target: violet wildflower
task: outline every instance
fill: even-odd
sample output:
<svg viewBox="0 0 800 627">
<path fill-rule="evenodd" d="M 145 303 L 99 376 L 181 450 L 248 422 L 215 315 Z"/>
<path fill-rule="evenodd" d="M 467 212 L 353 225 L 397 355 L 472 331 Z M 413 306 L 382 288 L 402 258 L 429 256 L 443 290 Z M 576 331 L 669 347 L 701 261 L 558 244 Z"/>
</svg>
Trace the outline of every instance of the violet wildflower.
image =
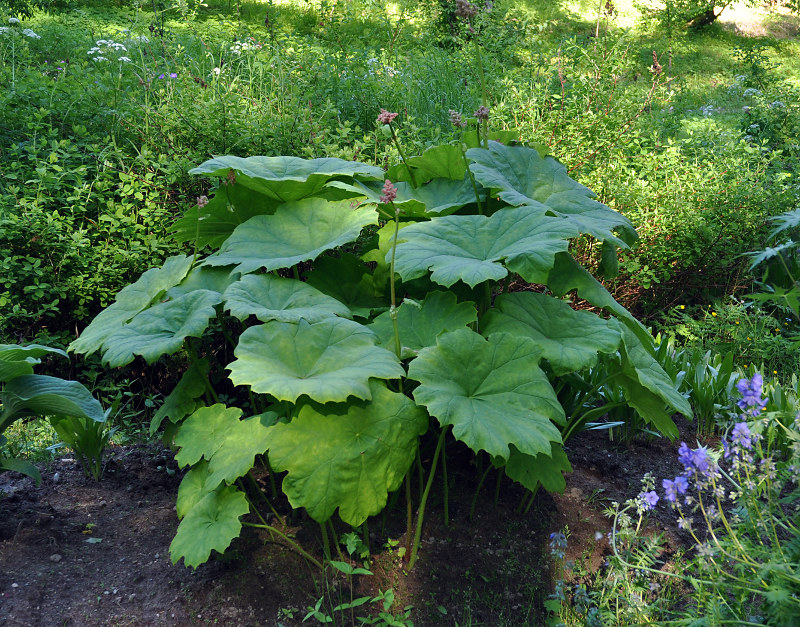
<svg viewBox="0 0 800 627">
<path fill-rule="evenodd" d="M 676 484 L 674 481 L 667 479 L 663 479 L 662 486 L 665 491 L 665 498 L 671 503 L 676 503 L 677 499 L 678 492 Z"/>
<path fill-rule="evenodd" d="M 742 379 L 735 385 L 743 398 L 737 402 L 739 408 L 746 411 L 749 415 L 756 416 L 763 410 L 767 403 L 767 399 L 761 397 L 763 380 L 761 374 L 756 372 L 751 379 Z"/>
<path fill-rule="evenodd" d="M 550 534 L 550 540 L 549 544 L 551 555 L 559 559 L 563 559 L 565 555 L 565 551 L 567 547 L 567 539 L 564 533 L 560 532 L 554 532 Z"/>
<path fill-rule="evenodd" d="M 398 115 L 398 113 L 394 113 L 390 112 L 385 109 L 381 108 L 380 113 L 378 116 L 377 121 L 381 124 L 391 124 Z"/>
<path fill-rule="evenodd" d="M 169 76 L 172 79 L 176 79 L 178 77 L 177 73 L 170 73 Z"/>
<path fill-rule="evenodd" d="M 752 448 L 751 432 L 746 422 L 740 422 L 735 425 L 731 434 L 731 444 L 748 450 Z"/>
<path fill-rule="evenodd" d="M 654 491 L 650 491 L 641 493 L 638 498 L 643 507 L 647 510 L 651 510 L 655 508 L 659 498 L 658 494 Z"/>
<path fill-rule="evenodd" d="M 480 121 L 484 121 L 489 119 L 489 108 L 485 106 L 481 106 L 474 112 L 474 116 Z"/>
<path fill-rule="evenodd" d="M 165 74 L 163 73 L 158 76 L 158 79 L 163 79 L 165 78 Z"/>
<path fill-rule="evenodd" d="M 397 190 L 396 188 L 389 179 L 386 179 L 385 183 L 382 189 L 383 194 L 380 198 L 380 202 L 386 204 L 392 202 L 396 199 L 397 195 Z"/>
</svg>

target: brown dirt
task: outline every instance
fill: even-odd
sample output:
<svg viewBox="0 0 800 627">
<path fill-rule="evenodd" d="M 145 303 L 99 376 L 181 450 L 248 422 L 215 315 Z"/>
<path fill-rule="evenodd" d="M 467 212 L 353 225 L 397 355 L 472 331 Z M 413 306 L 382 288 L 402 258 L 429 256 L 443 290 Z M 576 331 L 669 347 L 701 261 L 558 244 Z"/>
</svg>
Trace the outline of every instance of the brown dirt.
<svg viewBox="0 0 800 627">
<path fill-rule="evenodd" d="M 174 506 L 180 475 L 169 451 L 153 445 L 112 448 L 106 476 L 99 484 L 86 478 L 73 460 L 61 459 L 44 469 L 41 487 L 12 473 L 0 474 L 0 625 L 28 626 L 151 625 L 300 625 L 308 609 L 322 596 L 335 604 L 349 599 L 349 586 L 343 577 L 321 577 L 304 560 L 277 540 L 246 530 L 223 556 L 217 555 L 195 571 L 170 562 L 169 547 L 178 523 Z M 638 493 L 640 476 L 655 469 L 658 479 L 676 474 L 675 445 L 661 439 L 625 447 L 611 447 L 604 432 L 582 433 L 569 444 L 569 455 L 574 467 L 564 495 L 540 495 L 527 515 L 514 513 L 524 491 L 504 479 L 495 504 L 496 477 L 493 470 L 479 495 L 474 522 L 468 517 L 477 477 L 470 453 L 456 445 L 448 445 L 450 525 L 443 525 L 441 476 L 431 497 L 419 561 L 410 575 L 397 551 L 404 545 L 402 504 L 370 521 L 373 577 L 359 577 L 353 593 L 358 596 L 392 588 L 397 596 L 394 613 L 409 605 L 414 625 L 541 625 L 543 603 L 552 588 L 546 554 L 548 533 L 570 526 L 569 560 L 588 552 L 597 568 L 608 550 L 606 539 L 595 540 L 597 532 L 606 533 L 611 526 L 600 510 L 611 500 L 623 501 Z M 321 553 L 315 525 L 297 513 L 286 518 L 298 541 L 313 554 Z M 667 510 L 654 523 L 682 542 Z M 372 605 L 366 604 L 354 614 L 364 616 Z"/>
</svg>

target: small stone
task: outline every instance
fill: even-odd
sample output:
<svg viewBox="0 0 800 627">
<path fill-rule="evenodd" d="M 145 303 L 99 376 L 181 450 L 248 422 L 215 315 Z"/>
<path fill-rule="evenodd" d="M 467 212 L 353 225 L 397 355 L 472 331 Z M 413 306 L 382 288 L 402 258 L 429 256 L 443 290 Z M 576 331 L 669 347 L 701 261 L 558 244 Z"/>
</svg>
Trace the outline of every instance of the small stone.
<svg viewBox="0 0 800 627">
<path fill-rule="evenodd" d="M 135 593 L 133 593 L 128 596 L 128 601 L 131 602 L 135 599 L 136 596 Z"/>
<path fill-rule="evenodd" d="M 56 563 L 62 561 L 62 557 L 59 553 L 55 553 L 51 555 L 50 554 L 49 559 L 50 561 Z"/>
<path fill-rule="evenodd" d="M 17 588 L 20 586 L 16 583 L 12 583 L 11 587 L 13 588 Z"/>
<path fill-rule="evenodd" d="M 60 479 L 60 473 L 56 472 L 53 476 L 53 482 L 58 482 Z"/>
</svg>

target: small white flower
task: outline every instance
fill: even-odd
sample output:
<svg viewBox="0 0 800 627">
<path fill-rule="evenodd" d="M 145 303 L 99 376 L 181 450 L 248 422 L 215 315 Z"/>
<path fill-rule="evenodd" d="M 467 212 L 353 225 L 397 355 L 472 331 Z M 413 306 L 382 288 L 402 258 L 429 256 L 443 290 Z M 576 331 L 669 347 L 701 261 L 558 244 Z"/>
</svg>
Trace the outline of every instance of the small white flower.
<svg viewBox="0 0 800 627">
<path fill-rule="evenodd" d="M 0 27 L 0 34 L 3 34 L 9 31 L 11 29 L 8 27 L 2 26 L 4 27 Z"/>
<path fill-rule="evenodd" d="M 22 34 L 28 37 L 35 39 L 41 39 L 41 36 L 36 33 L 33 30 L 25 28 L 27 29 L 23 29 Z"/>
<path fill-rule="evenodd" d="M 761 95 L 761 94 L 760 90 L 753 88 L 749 88 L 744 91 L 743 95 L 746 97 L 755 96 Z"/>
<path fill-rule="evenodd" d="M 9 24 L 14 25 L 20 24 L 20 20 L 19 19 L 14 17 L 10 17 L 8 20 Z"/>
<path fill-rule="evenodd" d="M 129 57 L 125 56 L 122 56 L 118 58 L 120 62 L 129 63 L 131 62 L 131 59 Z"/>
<path fill-rule="evenodd" d="M 93 58 L 93 61 L 98 62 L 106 61 L 109 60 L 105 57 L 101 56 L 98 56 Z"/>
</svg>

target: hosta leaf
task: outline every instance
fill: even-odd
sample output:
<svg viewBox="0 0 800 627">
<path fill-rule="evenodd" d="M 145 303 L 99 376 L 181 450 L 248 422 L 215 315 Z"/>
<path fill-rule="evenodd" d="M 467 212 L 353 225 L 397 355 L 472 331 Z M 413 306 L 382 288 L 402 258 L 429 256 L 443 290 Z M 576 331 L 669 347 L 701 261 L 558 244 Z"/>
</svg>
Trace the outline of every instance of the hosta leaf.
<svg viewBox="0 0 800 627">
<path fill-rule="evenodd" d="M 117 332 L 121 326 L 129 321 L 138 313 L 147 308 L 170 288 L 179 284 L 189 272 L 193 260 L 191 256 L 175 256 L 167 259 L 162 267 L 148 270 L 134 283 L 122 289 L 118 294 L 114 303 L 99 314 L 82 333 L 80 337 L 70 344 L 69 350 L 80 353 L 89 354 L 102 349 L 106 340 Z"/>
<path fill-rule="evenodd" d="M 284 156 L 269 157 L 259 156 L 244 158 L 233 156 L 222 156 L 207 161 L 188 173 L 224 178 L 228 176 L 231 169 L 236 172 L 235 185 L 241 185 L 282 203 L 298 200 L 315 194 L 323 189 L 327 181 L 340 177 L 351 178 L 355 176 L 367 179 L 382 180 L 384 174 L 382 169 L 358 162 L 332 158 L 321 158 L 309 160 L 296 157 Z"/>
<path fill-rule="evenodd" d="M 214 306 L 221 302 L 223 296 L 218 292 L 207 290 L 196 290 L 178 298 L 160 303 L 138 314 L 104 342 L 103 361 L 111 367 L 123 366 L 133 361 L 136 355 L 142 356 L 149 364 L 163 355 L 173 353 L 180 349 L 186 337 L 200 337 L 208 326 L 210 319 L 216 315 Z"/>
<path fill-rule="evenodd" d="M 635 239 L 635 232 L 627 218 L 594 200 L 594 193 L 570 177 L 564 166 L 551 157 L 542 158 L 536 149 L 520 146 L 510 147 L 491 141 L 488 149 L 470 149 L 466 155 L 472 162 L 469 167 L 478 182 L 495 192 L 504 201 L 514 206 L 529 205 L 537 209 L 550 211 L 574 224 L 581 232 L 590 234 L 600 240 L 611 240 L 621 247 L 627 247 L 626 242 L 616 237 L 611 230 L 618 229 L 626 230 L 626 239 Z"/>
<path fill-rule="evenodd" d="M 190 510 L 186 514 L 178 527 L 177 533 L 170 546 L 170 554 L 174 565 L 183 556 L 185 565 L 195 568 L 209 559 L 212 550 L 223 553 L 234 539 L 241 533 L 240 517 L 249 512 L 249 505 L 245 494 L 230 485 L 207 494 Z"/>
<path fill-rule="evenodd" d="M 336 413 L 328 407 L 305 406 L 296 419 L 287 424 L 278 424 L 271 429 L 269 457 L 274 470 L 289 471 L 283 483 L 283 490 L 293 507 L 305 507 L 311 517 L 320 522 L 328 520 L 338 506 L 341 519 L 353 526 L 361 525 L 369 516 L 379 513 L 386 504 L 388 492 L 398 489 L 415 456 L 419 436 L 427 430 L 427 415 L 406 396 L 389 391 L 383 384 L 372 381 L 371 386 L 372 402 L 354 403 Z"/>
<path fill-rule="evenodd" d="M 453 144 L 441 144 L 427 149 L 419 156 L 410 157 L 406 162 L 414 172 L 414 176 L 418 184 L 422 184 L 432 179 L 442 178 L 457 181 L 463 180 L 466 172 L 465 160 L 460 146 Z M 401 162 L 390 167 L 386 173 L 386 178 L 394 181 L 411 182 L 406 164 Z"/>
<path fill-rule="evenodd" d="M 242 185 L 221 185 L 205 206 L 201 208 L 196 205 L 187 211 L 184 216 L 175 222 L 170 229 L 178 242 L 196 242 L 198 249 L 208 245 L 217 249 L 237 226 L 257 215 L 271 214 L 280 203 Z"/>
<path fill-rule="evenodd" d="M 212 486 L 208 480 L 210 476 L 208 469 L 208 462 L 205 460 L 201 460 L 186 473 L 180 483 L 177 496 L 176 507 L 176 511 L 179 519 L 182 519 L 204 496 L 213 491 L 219 486 L 219 481 Z"/>
<path fill-rule="evenodd" d="M 420 304 L 402 303 L 396 312 L 402 349 L 401 358 L 405 359 L 413 356 L 422 348 L 435 345 L 437 336 L 443 332 L 467 326 L 477 320 L 477 313 L 474 303 L 458 303 L 455 295 L 450 292 L 435 291 L 428 294 Z M 390 313 L 387 311 L 377 317 L 369 327 L 378 336 L 381 345 L 391 351 L 395 351 L 395 341 L 394 328 Z"/>
<path fill-rule="evenodd" d="M 403 182 L 396 183 L 397 197 L 392 204 L 400 210 L 402 217 L 420 217 L 428 215 L 449 215 L 466 205 L 476 202 L 475 193 L 469 180 L 465 179 L 454 181 L 448 179 L 438 178 L 416 188 L 409 183 Z M 357 182 L 353 184 L 335 183 L 331 185 L 358 193 L 366 197 L 368 203 L 380 205 L 383 211 L 394 215 L 394 209 L 380 202 L 380 198 L 383 194 L 381 183 L 363 183 Z"/>
<path fill-rule="evenodd" d="M 524 207 L 515 209 L 501 209 L 489 217 L 478 215 L 448 216 L 431 221 L 413 224 L 402 231 L 403 242 L 398 245 L 395 268 L 404 280 L 416 278 L 432 269 L 431 281 L 448 287 L 460 280 L 472 287 L 486 280 L 500 280 L 508 274 L 508 270 L 518 273 L 529 282 L 544 282 L 553 264 L 554 255 L 568 249 L 568 238 L 577 235 L 577 230 L 562 220 L 546 216 L 543 212 Z"/>
<path fill-rule="evenodd" d="M 356 317 L 368 318 L 373 311 L 386 308 L 389 304 L 382 296 L 375 286 L 372 273 L 367 265 L 363 263 L 354 255 L 347 253 L 339 257 L 325 256 L 316 261 L 313 269 L 306 277 L 306 283 L 326 294 L 335 298 L 345 305 Z"/>
<path fill-rule="evenodd" d="M 582 370 L 597 364 L 598 352 L 611 353 L 616 352 L 621 339 L 618 325 L 612 325 L 590 312 L 573 310 L 567 303 L 547 295 L 531 292 L 520 292 L 498 296 L 492 309 L 487 312 L 482 322 L 481 331 L 485 336 L 500 331 L 531 338 L 542 351 L 543 358 L 547 359 L 556 375 Z"/>
<path fill-rule="evenodd" d="M 327 318 L 311 324 L 302 319 L 298 324 L 272 322 L 247 329 L 241 336 L 234 354 L 238 359 L 229 365 L 231 380 L 237 385 L 249 385 L 254 392 L 270 394 L 279 400 L 294 402 L 303 395 L 321 403 L 344 401 L 351 395 L 363 399 L 370 399 L 369 378 L 401 378 L 405 373 L 396 356 L 389 351 L 376 345 L 377 337 L 364 326 L 350 320 L 339 318 Z"/>
<path fill-rule="evenodd" d="M 408 377 L 421 383 L 414 393 L 415 400 L 428 408 L 429 413 L 437 418 L 442 426 L 453 425 L 453 435 L 477 452 L 483 450 L 493 456 L 508 459 L 510 443 L 529 455 L 550 454 L 552 442 L 561 442 L 560 433 L 552 421 L 563 424 L 565 416 L 553 390 L 538 364 L 541 353 L 532 340 L 503 333 L 492 335 L 488 340 L 467 328 L 440 335 L 435 347 L 424 348 L 410 364 Z"/>
<path fill-rule="evenodd" d="M 375 209 L 371 207 L 351 208 L 350 201 L 330 202 L 316 197 L 280 206 L 273 215 L 256 216 L 236 228 L 231 236 L 222 244 L 219 252 L 207 258 L 205 264 L 215 266 L 236 264 L 239 272 L 245 274 L 261 268 L 268 270 L 290 267 L 302 261 L 312 260 L 325 251 L 350 242 L 356 239 L 365 225 L 378 223 Z"/>
<path fill-rule="evenodd" d="M 572 472 L 572 467 L 562 446 L 558 444 L 552 444 L 552 455 L 539 454 L 535 456 L 525 454 L 520 452 L 512 445 L 511 454 L 505 468 L 507 476 L 533 492 L 540 483 L 547 491 L 562 493 L 567 485 L 562 472 Z"/>
<path fill-rule="evenodd" d="M 66 357 L 67 355 L 63 350 L 36 344 L 31 344 L 24 346 L 5 344 L 0 344 L 0 382 L 8 381 L 20 375 L 33 373 L 33 366 L 41 362 L 41 357 L 47 354 L 57 354 Z"/>
<path fill-rule="evenodd" d="M 175 446 L 182 448 L 174 457 L 180 467 L 195 464 L 202 458 L 210 460 L 216 451 L 221 447 L 227 432 L 237 424 L 242 413 L 241 409 L 234 407 L 228 407 L 219 403 L 209 407 L 203 407 L 199 409 L 183 422 L 175 437 Z"/>
<path fill-rule="evenodd" d="M 41 475 L 39 469 L 33 464 L 24 460 L 16 458 L 8 458 L 0 457 L 0 470 L 13 471 L 27 476 L 34 479 L 36 486 L 40 485 L 41 481 Z"/>
<path fill-rule="evenodd" d="M 26 374 L 17 377 L 6 383 L 0 395 L 0 432 L 16 418 L 24 416 L 39 416 L 60 415 L 86 418 L 99 422 L 104 422 L 106 417 L 101 405 L 82 384 L 46 375 Z"/>
<path fill-rule="evenodd" d="M 239 281 L 231 285 L 223 295 L 226 305 L 232 315 L 244 321 L 252 314 L 262 321 L 277 320 L 283 322 L 297 322 L 302 318 L 312 323 L 330 316 L 352 317 L 352 315 L 345 305 L 334 298 L 326 295 L 304 282 L 292 279 L 276 277 L 268 274 L 253 274 L 245 276 Z"/>
<path fill-rule="evenodd" d="M 269 429 L 276 423 L 278 415 L 272 411 L 231 424 L 218 449 L 213 453 L 209 465 L 210 476 L 208 480 L 209 486 L 224 481 L 230 484 L 239 477 L 244 476 L 254 465 L 255 456 L 265 453 L 269 445 Z"/>
<path fill-rule="evenodd" d="M 162 405 L 151 420 L 150 431 L 151 437 L 157 431 L 164 419 L 168 419 L 171 423 L 176 423 L 194 412 L 202 402 L 196 401 L 207 389 L 210 364 L 208 359 L 203 358 L 192 362 L 172 391 L 165 399 Z"/>
<path fill-rule="evenodd" d="M 678 393 L 673 382 L 652 354 L 642 342 L 638 334 L 633 331 L 624 319 L 621 324 L 623 342 L 622 361 L 623 372 L 634 378 L 645 388 L 657 396 L 669 407 L 689 418 L 693 415 L 691 407 L 687 399 Z M 653 342 L 651 338 L 649 343 L 651 350 Z M 677 436 L 677 430 L 672 434 L 666 434 Z"/>
</svg>

